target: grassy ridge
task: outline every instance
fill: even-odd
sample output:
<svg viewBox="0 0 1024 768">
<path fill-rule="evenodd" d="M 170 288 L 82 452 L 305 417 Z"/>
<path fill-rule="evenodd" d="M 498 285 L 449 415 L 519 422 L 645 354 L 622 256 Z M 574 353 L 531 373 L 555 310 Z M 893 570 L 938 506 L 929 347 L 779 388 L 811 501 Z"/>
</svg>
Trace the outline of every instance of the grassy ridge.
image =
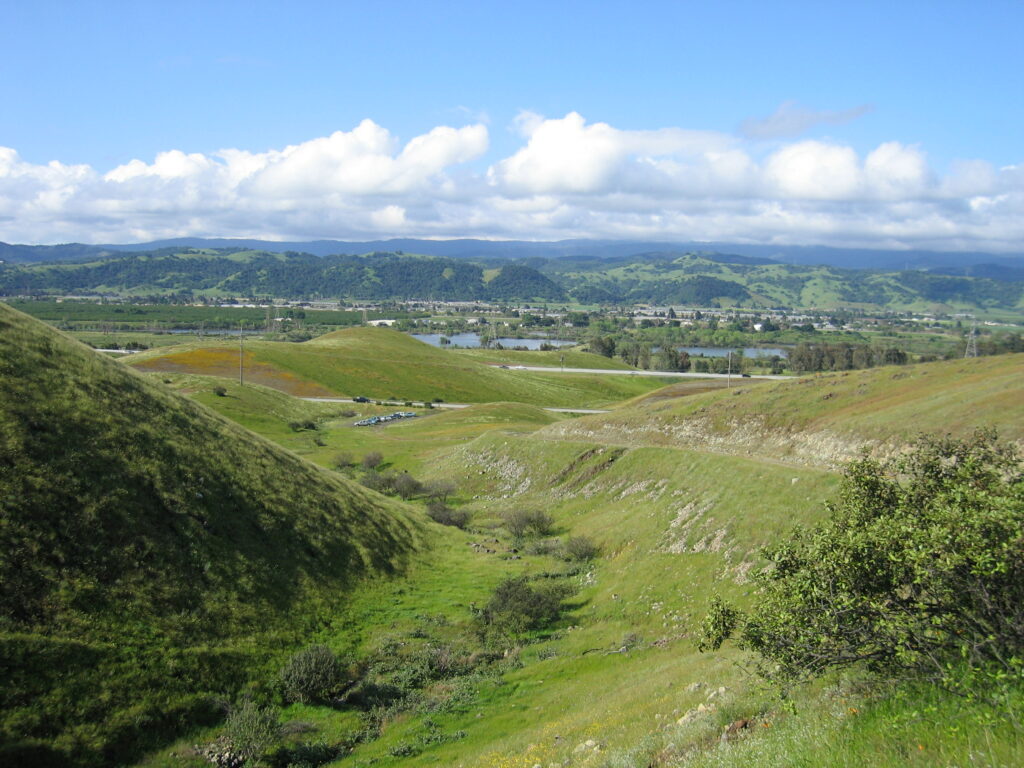
<svg viewBox="0 0 1024 768">
<path fill-rule="evenodd" d="M 685 386 L 667 387 L 613 413 L 586 417 L 552 427 L 544 435 L 557 438 L 595 439 L 618 443 L 699 446 L 715 450 L 753 454 L 791 462 L 831 465 L 853 458 L 863 449 L 893 448 L 904 444 L 923 431 L 965 436 L 982 426 L 995 426 L 1006 440 L 1024 440 L 1024 384 L 1020 378 L 1024 356 L 1017 354 L 818 375 L 789 382 L 774 383 L 692 396 Z"/>
<path fill-rule="evenodd" d="M 396 573 L 423 538 L 404 508 L 312 465 L 0 303 L 0 541 L 0 637 L 5 663 L 0 732 L 10 760 L 74 763 L 115 762 L 144 744 L 210 715 L 207 694 L 236 692 L 253 670 L 317 629 L 366 575 Z"/>
<path fill-rule="evenodd" d="M 401 333 L 382 328 L 354 328 L 331 333 L 301 344 L 262 342 L 247 342 L 245 366 L 249 380 L 299 396 L 363 395 L 377 399 L 430 400 L 438 397 L 449 402 L 471 403 L 509 401 L 552 407 L 601 407 L 654 390 L 672 379 L 545 373 L 501 369 L 456 352 L 435 348 Z M 133 356 L 129 363 L 143 370 L 238 377 L 238 348 L 193 343 L 175 349 L 157 350 Z"/>
</svg>

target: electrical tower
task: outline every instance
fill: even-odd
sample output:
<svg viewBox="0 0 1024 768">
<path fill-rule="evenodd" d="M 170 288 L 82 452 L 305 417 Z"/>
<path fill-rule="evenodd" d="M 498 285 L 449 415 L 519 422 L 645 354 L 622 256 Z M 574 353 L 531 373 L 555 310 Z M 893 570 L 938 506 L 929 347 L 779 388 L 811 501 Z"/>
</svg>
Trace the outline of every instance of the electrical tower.
<svg viewBox="0 0 1024 768">
<path fill-rule="evenodd" d="M 974 319 L 967 337 L 965 352 L 964 358 L 972 358 L 978 356 L 977 343 L 977 321 Z"/>
</svg>

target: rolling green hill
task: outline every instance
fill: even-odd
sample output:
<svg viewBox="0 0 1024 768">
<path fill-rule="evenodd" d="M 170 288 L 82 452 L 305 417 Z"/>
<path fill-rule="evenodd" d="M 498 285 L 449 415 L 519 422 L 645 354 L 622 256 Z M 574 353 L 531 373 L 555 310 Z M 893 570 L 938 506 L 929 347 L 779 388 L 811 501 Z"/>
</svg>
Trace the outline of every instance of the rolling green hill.
<svg viewBox="0 0 1024 768">
<path fill-rule="evenodd" d="M 702 307 L 775 307 L 833 309 L 847 308 L 931 312 L 972 309 L 1011 311 L 1024 310 L 1024 283 L 1014 279 L 1016 272 L 988 272 L 989 277 L 966 277 L 913 270 L 867 270 L 788 264 L 716 253 L 646 253 L 606 259 L 587 257 L 545 258 L 495 265 L 442 257 L 385 252 L 317 257 L 307 253 L 277 253 L 259 250 L 170 248 L 128 255 L 98 253 L 73 263 L 0 264 L 0 295 L 80 293 L 111 293 L 130 295 L 266 296 L 293 299 L 319 296 L 376 300 L 417 298 L 443 300 L 575 302 L 583 304 L 679 304 Z"/>
<path fill-rule="evenodd" d="M 962 307 L 1021 309 L 1024 305 L 1024 283 L 949 276 L 916 271 L 856 270 L 825 266 L 802 266 L 773 263 L 754 263 L 749 259 L 713 254 L 654 254 L 607 260 L 578 259 L 548 260 L 540 269 L 580 303 L 644 303 L 734 307 L 779 307 L 833 309 L 845 307 L 899 310 L 934 311 Z"/>
<path fill-rule="evenodd" d="M 392 329 L 360 327 L 333 332 L 303 343 L 250 342 L 246 344 L 245 376 L 248 380 L 300 396 L 367 396 L 375 399 L 430 400 L 436 398 L 455 403 L 510 401 L 542 406 L 599 408 L 658 388 L 670 380 L 639 377 L 566 374 L 503 369 L 480 361 L 477 357 L 433 347 Z M 237 378 L 239 350 L 219 342 L 208 344 L 191 343 L 178 348 L 165 348 L 132 356 L 130 364 L 146 371 L 210 375 Z"/>
<path fill-rule="evenodd" d="M 352 590 L 368 576 L 398 573 L 421 543 L 420 524 L 401 506 L 309 463 L 0 303 L 0 656 L 2 664 L 0 738 L 4 764 L 113 764 L 180 729 L 212 718 L 210 694 L 234 697 L 255 669 L 301 642 L 346 603 Z"/>
<path fill-rule="evenodd" d="M 145 253 L 110 256 L 102 254 L 76 262 L 17 265 L 0 263 L 0 296 L 23 293 L 106 292 L 135 295 L 190 293 L 237 296 L 310 297 L 315 295 L 367 299 L 428 298 L 439 300 L 564 300 L 564 293 L 555 283 L 531 267 L 507 264 L 486 273 L 480 265 L 462 260 L 389 253 L 319 257 L 304 253 L 278 253 L 233 249 L 167 249 Z"/>
<path fill-rule="evenodd" d="M 755 456 L 794 463 L 831 467 L 854 458 L 866 449 L 884 454 L 900 448 L 922 432 L 967 436 L 977 427 L 994 426 L 1005 440 L 1024 441 L 1024 392 L 1020 374 L 1024 366 L 1024 354 L 919 364 L 903 367 L 821 374 L 787 382 L 770 383 L 692 396 L 692 386 L 676 385 L 639 399 L 632 407 L 555 425 L 543 434 L 558 439 L 582 439 L 630 445 L 674 445 Z"/>
</svg>

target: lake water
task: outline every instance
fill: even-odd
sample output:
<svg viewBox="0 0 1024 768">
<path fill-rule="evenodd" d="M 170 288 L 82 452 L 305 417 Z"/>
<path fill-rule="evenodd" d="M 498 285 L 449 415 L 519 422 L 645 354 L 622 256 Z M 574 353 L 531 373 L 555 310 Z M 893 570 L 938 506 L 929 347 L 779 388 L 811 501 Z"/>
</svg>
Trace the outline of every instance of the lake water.
<svg viewBox="0 0 1024 768">
<path fill-rule="evenodd" d="M 523 347 L 532 350 L 537 350 L 545 343 L 555 347 L 572 346 L 577 342 L 570 341 L 540 338 L 498 338 L 496 341 L 506 348 Z M 466 332 L 446 336 L 450 341 L 452 346 L 471 348 L 476 348 L 480 346 L 480 338 L 478 334 Z M 410 334 L 414 338 L 436 347 L 442 346 L 440 340 L 444 334 Z"/>
</svg>

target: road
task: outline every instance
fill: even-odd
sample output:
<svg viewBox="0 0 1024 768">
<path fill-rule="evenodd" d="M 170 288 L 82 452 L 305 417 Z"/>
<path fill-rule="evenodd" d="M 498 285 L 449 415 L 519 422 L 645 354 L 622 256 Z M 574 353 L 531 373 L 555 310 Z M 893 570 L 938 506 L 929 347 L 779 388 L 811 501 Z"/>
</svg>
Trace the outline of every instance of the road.
<svg viewBox="0 0 1024 768">
<path fill-rule="evenodd" d="M 597 414 L 610 412 L 606 409 L 564 408 L 544 407 L 542 409 L 547 411 L 563 413 Z M 356 403 L 352 398 L 303 397 L 298 399 L 317 402 L 350 403 Z M 460 409 L 483 404 L 432 403 L 433 408 L 444 409 Z M 400 407 L 405 405 L 405 401 L 389 401 L 381 400 L 381 405 Z M 426 407 L 426 403 L 411 401 L 414 407 Z"/>
<path fill-rule="evenodd" d="M 590 369 L 565 367 L 506 365 L 491 363 L 493 367 L 504 368 L 511 370 L 556 373 L 569 373 L 646 376 L 681 378 L 693 378 L 724 379 L 728 378 L 729 374 L 702 373 L 692 372 L 678 372 L 639 370 L 609 369 Z M 783 375 L 751 374 L 742 378 L 769 380 L 788 380 L 794 377 Z M 740 374 L 733 373 L 731 378 L 740 378 Z"/>
</svg>

